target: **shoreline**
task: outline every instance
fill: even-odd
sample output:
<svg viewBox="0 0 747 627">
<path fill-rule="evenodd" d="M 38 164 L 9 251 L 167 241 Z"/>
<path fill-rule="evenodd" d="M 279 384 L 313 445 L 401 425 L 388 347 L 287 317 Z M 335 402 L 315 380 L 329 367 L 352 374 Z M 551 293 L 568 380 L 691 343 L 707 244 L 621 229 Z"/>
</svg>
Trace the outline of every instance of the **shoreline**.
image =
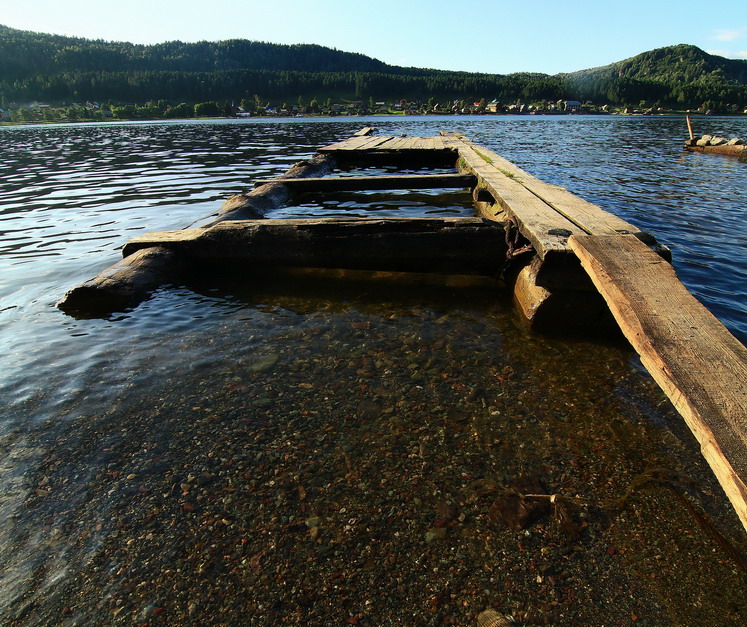
<svg viewBox="0 0 747 627">
<path fill-rule="evenodd" d="M 575 112 L 571 113 L 559 112 L 536 112 L 524 113 L 512 112 L 490 113 L 432 113 L 418 114 L 390 113 L 330 115 L 318 114 L 238 116 L 216 116 L 194 117 L 160 118 L 87 119 L 71 120 L 0 121 L 0 127 L 75 124 L 138 122 L 171 122 L 225 120 L 284 120 L 301 118 L 305 119 L 386 118 L 401 118 L 406 119 L 436 117 L 452 117 L 456 118 L 475 117 L 502 117 L 507 116 L 516 117 L 537 116 L 548 117 L 566 116 L 579 117 L 602 116 L 653 117 L 677 117 L 689 115 L 698 118 L 736 118 L 747 117 L 744 113 L 707 114 L 701 113 L 696 114 L 685 111 L 669 111 L 661 113 L 645 113 L 603 112 Z"/>
</svg>

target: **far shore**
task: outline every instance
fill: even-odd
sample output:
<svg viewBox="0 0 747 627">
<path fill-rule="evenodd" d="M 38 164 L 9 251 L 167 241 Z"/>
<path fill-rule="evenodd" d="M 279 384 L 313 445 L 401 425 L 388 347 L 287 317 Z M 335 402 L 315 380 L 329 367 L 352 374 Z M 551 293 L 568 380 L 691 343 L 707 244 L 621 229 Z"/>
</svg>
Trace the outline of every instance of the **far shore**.
<svg viewBox="0 0 747 627">
<path fill-rule="evenodd" d="M 688 111 L 669 111 L 652 113 L 641 111 L 626 112 L 622 111 L 567 112 L 553 111 L 524 113 L 512 112 L 490 113 L 440 113 L 410 114 L 403 112 L 331 115 L 325 114 L 308 114 L 237 116 L 216 116 L 167 118 L 97 118 L 16 121 L 6 120 L 0 120 L 0 126 L 32 126 L 43 125 L 140 122 L 173 122 L 219 120 L 284 120 L 297 118 L 316 119 L 335 119 L 400 118 L 454 117 L 458 118 L 469 117 L 540 116 L 566 116 L 581 117 L 615 115 L 627 116 L 654 117 L 688 116 L 695 117 L 746 117 L 747 113 L 718 113 L 714 114 Z"/>
</svg>

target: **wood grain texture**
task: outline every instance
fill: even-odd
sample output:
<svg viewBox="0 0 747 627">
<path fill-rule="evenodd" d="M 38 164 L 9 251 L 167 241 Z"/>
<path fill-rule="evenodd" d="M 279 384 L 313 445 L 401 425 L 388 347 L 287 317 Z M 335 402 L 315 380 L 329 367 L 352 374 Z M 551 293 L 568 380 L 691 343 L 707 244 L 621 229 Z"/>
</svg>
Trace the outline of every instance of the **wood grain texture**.
<svg viewBox="0 0 747 627">
<path fill-rule="evenodd" d="M 584 234 L 584 231 L 561 215 L 513 178 L 507 175 L 499 169 L 479 151 L 466 143 L 460 142 L 458 146 L 460 161 L 465 169 L 478 177 L 480 184 L 488 190 L 502 208 L 517 222 L 522 233 L 533 245 L 537 254 L 544 259 L 550 254 L 572 256 L 567 241 L 570 234 Z"/>
<path fill-rule="evenodd" d="M 410 136 L 403 137 L 399 136 L 368 136 L 366 137 L 354 137 L 320 148 L 319 152 L 325 154 L 329 153 L 355 151 L 392 151 L 396 152 L 405 151 L 434 151 L 453 150 L 454 146 L 443 138 Z"/>
<path fill-rule="evenodd" d="M 591 234 L 616 234 L 639 233 L 640 229 L 616 216 L 558 186 L 550 184 L 535 177 L 493 151 L 481 146 L 477 146 L 471 141 L 463 139 L 464 143 L 477 150 L 491 161 L 493 166 L 502 171 L 510 174 L 514 180 L 522 185 L 564 217 L 576 225 L 585 232 Z"/>
<path fill-rule="evenodd" d="M 339 177 L 283 179 L 282 183 L 291 187 L 294 192 L 321 192 L 367 190 L 410 189 L 470 188 L 476 184 L 476 179 L 473 175 L 453 173 L 453 174 L 417 175 L 345 176 Z M 276 179 L 254 181 L 256 187 L 264 185 L 278 183 Z"/>
<path fill-rule="evenodd" d="M 702 305 L 690 294 L 678 279 L 673 268 L 633 235 L 614 236 L 572 236 L 570 245 L 602 295 L 625 335 L 639 354 L 643 363 L 683 417 L 700 444 L 702 452 L 722 486 L 743 524 L 747 528 L 747 349 Z"/>
<path fill-rule="evenodd" d="M 368 136 L 354 136 L 321 148 L 319 150 L 320 153 L 333 152 L 339 150 L 355 150 L 360 146 L 369 142 L 373 139 Z"/>
<path fill-rule="evenodd" d="M 230 266 L 241 264 L 260 269 L 264 266 L 288 266 L 453 274 L 475 274 L 494 277 L 499 271 L 505 258 L 506 247 L 503 229 L 499 223 L 479 218 L 372 218 L 272 219 L 221 222 L 209 229 L 186 229 L 145 234 L 128 242 L 123 249 L 123 255 L 130 255 L 142 249 L 159 247 L 176 252 L 192 261 L 209 261 Z"/>
<path fill-rule="evenodd" d="M 56 305 L 61 310 L 72 315 L 98 315 L 121 310 L 135 305 L 145 298 L 153 290 L 163 284 L 176 281 L 180 278 L 186 266 L 184 258 L 174 252 L 162 247 L 156 246 L 142 249 L 103 270 L 93 278 L 69 290 Z"/>
<path fill-rule="evenodd" d="M 721 154 L 733 156 L 743 159 L 746 154 L 747 156 L 747 146 L 741 145 L 702 146 L 692 145 L 686 145 L 685 149 L 691 152 L 697 152 L 707 154 Z"/>
</svg>

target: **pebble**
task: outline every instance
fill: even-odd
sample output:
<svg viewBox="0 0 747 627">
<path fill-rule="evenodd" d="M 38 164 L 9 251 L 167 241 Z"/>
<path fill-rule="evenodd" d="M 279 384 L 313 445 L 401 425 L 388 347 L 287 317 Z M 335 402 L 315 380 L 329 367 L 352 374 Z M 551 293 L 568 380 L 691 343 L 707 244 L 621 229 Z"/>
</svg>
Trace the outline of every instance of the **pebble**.
<svg viewBox="0 0 747 627">
<path fill-rule="evenodd" d="M 39 593 L 19 579 L 19 594 L 2 608 L 10 624 L 21 624 L 28 599 L 34 599 L 34 621 L 54 625 L 63 607 L 93 623 L 206 624 L 362 624 L 473 625 L 486 608 L 528 624 L 628 624 L 632 615 L 651 624 L 739 624 L 746 593 L 728 561 L 667 493 L 648 488 L 619 516 L 592 508 L 574 515 L 586 527 L 571 541 L 555 528 L 551 510 L 518 531 L 490 513 L 503 492 L 521 476 L 539 477 L 548 491 L 601 499 L 615 497 L 647 463 L 682 469 L 716 494 L 718 489 L 688 438 L 664 435 L 659 424 L 678 424 L 659 393 L 629 366 L 630 352 L 605 346 L 557 342 L 521 331 L 508 314 L 488 300 L 484 311 L 470 305 L 462 291 L 441 293 L 435 304 L 396 303 L 387 284 L 380 307 L 351 299 L 278 297 L 265 313 L 250 305 L 221 333 L 187 335 L 181 341 L 209 347 L 216 357 L 193 375 L 155 378 L 144 391 L 139 387 L 111 400 L 111 413 L 71 420 L 54 438 L 40 430 L 36 470 L 24 479 L 32 492 L 14 506 L 23 516 L 4 519 L 8 529 L 28 543 L 43 537 L 43 549 L 30 554 L 23 543 L 1 557 L 4 570 L 35 568 Z M 703 495 L 708 511 L 726 525 L 720 501 Z M 256 337 L 251 347 L 240 344 L 236 328 Z M 277 308 L 297 314 L 278 317 Z"/>
</svg>

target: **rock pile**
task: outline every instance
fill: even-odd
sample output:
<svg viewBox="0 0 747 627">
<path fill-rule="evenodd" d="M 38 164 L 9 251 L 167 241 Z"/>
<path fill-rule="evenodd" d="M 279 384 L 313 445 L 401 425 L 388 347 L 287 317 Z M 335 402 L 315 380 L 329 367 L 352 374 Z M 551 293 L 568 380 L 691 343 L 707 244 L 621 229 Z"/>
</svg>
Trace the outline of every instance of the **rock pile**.
<svg viewBox="0 0 747 627">
<path fill-rule="evenodd" d="M 720 145 L 738 146 L 747 145 L 747 141 L 740 138 L 727 139 L 723 137 L 705 134 L 698 138 L 692 138 L 686 141 L 686 145 L 693 146 L 722 146 Z"/>
</svg>

